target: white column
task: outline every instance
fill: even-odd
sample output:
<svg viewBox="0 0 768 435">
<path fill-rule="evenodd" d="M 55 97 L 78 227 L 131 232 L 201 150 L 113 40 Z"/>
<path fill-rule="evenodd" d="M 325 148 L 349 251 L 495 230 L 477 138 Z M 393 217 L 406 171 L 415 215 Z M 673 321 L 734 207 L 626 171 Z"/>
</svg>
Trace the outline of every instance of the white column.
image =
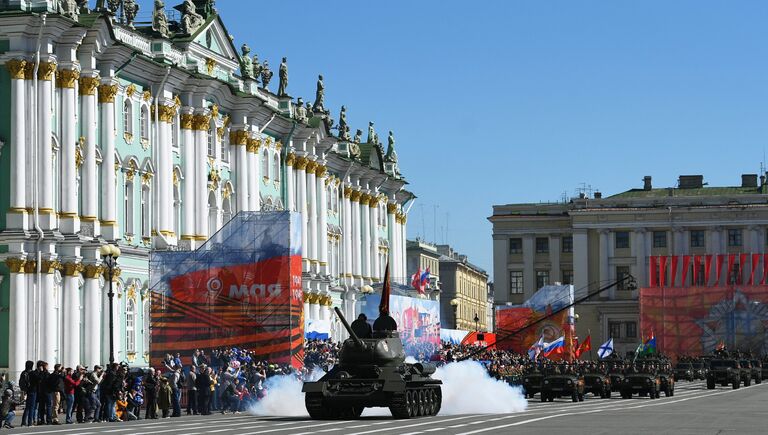
<svg viewBox="0 0 768 435">
<path fill-rule="evenodd" d="M 342 219 L 342 234 L 343 256 L 343 262 L 342 273 L 347 279 L 352 273 L 352 239 L 353 233 L 351 221 L 351 201 L 350 197 L 352 191 L 350 187 L 345 184 L 342 187 L 343 196 L 342 211 L 343 212 Z"/>
<path fill-rule="evenodd" d="M 249 210 L 249 195 L 248 172 L 248 154 L 247 150 L 248 142 L 247 132 L 243 130 L 232 131 L 230 138 L 230 142 L 232 151 L 231 154 L 235 163 L 236 172 L 235 174 L 237 194 L 236 193 L 237 211 L 245 211 Z"/>
<path fill-rule="evenodd" d="M 157 154 L 158 164 L 156 177 L 157 181 L 156 186 L 158 191 L 155 197 L 159 199 L 158 210 L 158 231 L 167 238 L 168 241 L 172 243 L 177 236 L 173 231 L 173 221 L 174 217 L 173 208 L 173 160 L 171 145 L 171 126 L 175 116 L 176 108 L 170 105 L 159 104 L 158 109 L 159 113 L 157 114 L 159 122 L 155 127 L 158 129 L 158 135 Z"/>
<path fill-rule="evenodd" d="M 371 247 L 370 253 L 371 263 L 371 278 L 374 280 L 380 280 L 381 276 L 380 265 L 378 259 L 379 246 L 378 229 L 378 201 L 376 198 L 372 198 L 369 204 L 369 212 Z"/>
<path fill-rule="evenodd" d="M 308 223 L 307 218 L 308 214 L 307 205 L 307 194 L 306 189 L 307 185 L 306 180 L 306 172 L 307 160 L 303 157 L 298 157 L 296 164 L 297 177 L 298 197 L 297 195 L 298 205 L 297 210 L 301 213 L 302 233 L 302 257 L 303 271 L 309 271 L 309 257 L 308 232 Z"/>
<path fill-rule="evenodd" d="M 27 332 L 30 327 L 27 321 L 27 295 L 26 276 L 24 272 L 24 261 L 20 258 L 8 258 L 5 262 L 9 270 L 9 345 L 8 349 L 9 355 L 8 363 L 10 375 L 12 380 L 17 381 L 20 372 L 24 370 L 24 366 L 25 362 L 28 358 L 27 349 Z"/>
<path fill-rule="evenodd" d="M 327 276 L 329 272 L 328 262 L 329 264 L 328 251 L 328 229 L 327 220 L 328 214 L 327 201 L 328 199 L 326 182 L 327 178 L 326 167 L 320 166 L 316 171 L 317 189 L 319 200 L 319 210 L 317 222 L 317 237 L 319 242 L 318 246 L 320 267 L 320 273 Z"/>
<path fill-rule="evenodd" d="M 10 96 L 11 100 L 10 115 L 11 126 L 10 139 L 10 150 L 11 160 L 10 169 L 11 173 L 10 182 L 11 195 L 9 212 L 7 216 L 7 228 L 26 229 L 27 225 L 25 217 L 26 189 L 27 184 L 26 177 L 27 154 L 26 149 L 26 104 L 24 72 L 27 63 L 25 60 L 14 59 L 6 61 L 6 66 L 9 70 L 11 81 Z M 15 358 L 11 352 L 11 358 Z"/>
<path fill-rule="evenodd" d="M 308 216 L 307 214 L 308 225 L 309 259 L 313 270 L 317 270 L 314 266 L 318 265 L 318 236 L 317 219 L 318 213 L 317 194 L 317 190 L 315 170 L 317 163 L 311 160 L 306 167 L 306 179 L 308 202 Z"/>
<path fill-rule="evenodd" d="M 195 133 L 195 148 L 196 154 L 195 163 L 196 167 L 195 176 L 195 186 L 196 206 L 194 210 L 195 214 L 195 227 L 196 239 L 202 243 L 208 238 L 208 184 L 207 161 L 207 148 L 208 132 L 210 125 L 210 115 L 206 113 L 199 113 L 194 115 L 193 126 Z"/>
<path fill-rule="evenodd" d="M 195 223 L 196 197 L 195 193 L 196 185 L 195 142 L 193 126 L 193 116 L 190 108 L 184 108 L 181 117 L 182 161 L 184 174 L 184 178 L 182 186 L 183 206 L 183 218 L 182 239 L 189 240 L 194 244 L 196 232 Z M 238 195 L 243 191 L 238 190 Z"/>
<path fill-rule="evenodd" d="M 101 266 L 93 264 L 85 265 L 84 282 L 84 329 L 85 333 L 83 345 L 84 355 L 83 363 L 89 367 L 106 362 L 101 357 L 101 323 L 100 319 L 102 294 L 99 284 L 99 277 L 104 270 Z"/>
<path fill-rule="evenodd" d="M 295 155 L 290 151 L 286 158 L 286 174 L 285 178 L 286 188 L 286 209 L 289 211 L 295 211 L 295 190 L 294 179 L 293 166 L 295 162 Z"/>
<path fill-rule="evenodd" d="M 352 238 L 352 248 L 353 270 L 354 278 L 358 279 L 362 277 L 362 268 L 361 237 L 360 206 L 359 200 L 360 196 L 360 191 L 354 190 L 351 196 L 352 226 L 353 233 Z"/>
<path fill-rule="evenodd" d="M 63 348 L 59 360 L 65 367 L 74 367 L 80 363 L 80 299 L 78 282 L 82 265 L 79 263 L 65 263 L 63 269 L 63 302 L 62 307 L 63 327 L 61 333 L 63 344 Z"/>
<path fill-rule="evenodd" d="M 80 218 L 84 221 L 93 222 L 94 228 L 94 234 L 100 234 L 98 227 L 98 196 L 97 163 L 96 159 L 97 127 L 98 119 L 97 112 L 96 90 L 99 78 L 90 72 L 88 77 L 80 77 L 79 92 L 81 96 L 82 120 L 82 129 L 85 142 L 81 184 L 83 194 L 81 214 Z"/>
<path fill-rule="evenodd" d="M 315 320 L 319 320 L 320 318 L 320 307 L 319 302 L 317 299 L 317 295 L 313 295 L 314 299 L 311 299 L 310 308 L 310 319 Z"/>
<path fill-rule="evenodd" d="M 407 271 L 407 258 L 406 254 L 407 238 L 406 223 L 407 225 L 407 216 L 404 212 L 402 215 L 400 230 L 401 234 L 400 255 L 400 278 L 406 281 L 402 283 L 407 284 L 407 278 L 408 280 Z"/>
<path fill-rule="evenodd" d="M 60 121 L 62 129 L 60 148 L 61 148 L 61 158 L 57 160 L 61 171 L 61 199 L 60 203 L 61 215 L 60 230 L 64 233 L 74 234 L 79 231 L 79 225 L 77 191 L 77 177 L 76 154 L 77 138 L 76 131 L 77 125 L 75 101 L 75 84 L 79 78 L 79 71 L 74 69 L 60 69 L 57 74 L 57 84 L 61 97 Z"/>
<path fill-rule="evenodd" d="M 249 199 L 248 206 L 248 210 L 253 211 L 260 210 L 260 166 L 259 161 L 260 154 L 257 139 L 249 139 L 249 143 L 247 149 L 247 159 L 248 167 L 247 174 Z"/>
<path fill-rule="evenodd" d="M 48 62 L 41 62 L 38 71 L 38 112 L 37 116 L 38 150 L 37 157 L 38 165 L 38 204 L 40 213 L 41 229 L 50 230 L 55 226 L 55 217 L 53 207 L 53 180 L 51 127 L 52 119 L 52 78 L 57 64 Z"/>
<path fill-rule="evenodd" d="M 117 187 L 116 182 L 115 159 L 115 98 L 118 88 L 117 84 L 113 84 L 111 79 L 105 79 L 98 89 L 99 95 L 100 123 L 100 143 L 102 150 L 101 181 L 101 207 L 100 224 L 102 236 L 107 240 L 112 241 L 120 238 L 116 214 L 116 195 Z"/>
<path fill-rule="evenodd" d="M 599 274 L 600 286 L 604 285 L 610 278 L 609 263 L 610 237 L 610 232 L 607 230 L 600 230 L 599 235 Z M 612 291 L 609 291 L 609 297 L 613 297 Z"/>
<path fill-rule="evenodd" d="M 589 274 L 588 241 L 588 234 L 586 229 L 574 229 L 573 234 L 573 259 L 574 289 L 580 291 L 587 293 L 588 291 L 587 287 L 590 281 Z"/>
<path fill-rule="evenodd" d="M 396 218 L 395 214 L 396 210 L 396 205 L 393 203 L 388 203 L 387 206 L 388 220 L 389 258 L 389 266 L 390 276 L 393 272 L 396 262 Z M 382 277 L 385 275 L 382 273 Z"/>
<path fill-rule="evenodd" d="M 366 280 L 370 280 L 372 276 L 371 269 L 371 255 L 370 248 L 371 244 L 370 239 L 370 219 L 369 206 L 371 198 L 369 194 L 363 194 L 360 199 L 361 221 L 361 242 L 362 246 L 361 251 L 362 275 Z"/>
<path fill-rule="evenodd" d="M 58 344 L 57 325 L 57 318 L 55 308 L 54 281 L 54 270 L 59 266 L 58 262 L 47 260 L 43 260 L 40 288 L 40 302 L 41 306 L 39 324 L 40 322 L 40 337 L 39 358 L 50 363 L 55 361 L 55 352 Z"/>
</svg>

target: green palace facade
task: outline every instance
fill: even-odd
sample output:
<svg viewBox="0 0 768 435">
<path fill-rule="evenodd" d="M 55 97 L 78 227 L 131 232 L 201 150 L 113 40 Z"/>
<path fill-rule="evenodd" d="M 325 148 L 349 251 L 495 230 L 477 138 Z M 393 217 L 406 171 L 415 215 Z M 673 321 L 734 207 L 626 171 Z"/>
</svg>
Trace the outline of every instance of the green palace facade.
<svg viewBox="0 0 768 435">
<path fill-rule="evenodd" d="M 370 123 L 366 140 L 359 129 L 352 138 L 343 107 L 337 123 L 324 106 L 325 89 L 320 76 L 313 105 L 287 94 L 287 65 L 274 72 L 250 55 L 245 43 L 238 51 L 211 2 L 187 0 L 167 11 L 163 2 L 156 2 L 151 26 L 137 24 L 135 2 L 9 0 L 0 2 L 0 214 L 0 368 L 18 373 L 27 359 L 92 366 L 109 360 L 107 277 L 98 247 L 106 243 L 118 244 L 122 251 L 114 277 L 114 337 L 116 360 L 139 366 L 148 364 L 149 336 L 148 258 L 151 250 L 194 250 L 239 211 L 293 210 L 302 214 L 304 313 L 309 319 L 330 319 L 331 306 L 339 306 L 354 316 L 355 301 L 361 289 L 382 279 L 387 262 L 393 278 L 405 279 L 406 210 L 414 197 L 400 171 L 391 131 L 385 147 Z M 343 332 L 333 323 L 332 335 L 339 339 Z"/>
</svg>

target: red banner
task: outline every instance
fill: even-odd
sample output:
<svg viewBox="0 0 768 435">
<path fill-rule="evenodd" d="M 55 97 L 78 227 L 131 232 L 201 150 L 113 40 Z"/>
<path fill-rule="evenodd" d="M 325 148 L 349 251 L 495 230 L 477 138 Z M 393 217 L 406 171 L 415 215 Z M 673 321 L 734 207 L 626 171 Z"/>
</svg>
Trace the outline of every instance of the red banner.
<svg viewBox="0 0 768 435">
<path fill-rule="evenodd" d="M 666 282 L 666 266 L 667 256 L 661 256 L 659 257 L 660 261 L 660 265 L 659 270 L 660 270 L 659 277 L 659 283 L 660 287 L 664 287 Z"/>
<path fill-rule="evenodd" d="M 736 283 L 738 284 L 742 284 L 743 282 L 743 273 L 745 265 L 747 258 L 747 254 L 742 252 L 739 256 L 738 275 L 736 278 Z"/>
<path fill-rule="evenodd" d="M 699 272 L 701 261 L 701 259 L 699 255 L 695 255 L 693 258 L 693 272 L 692 277 L 693 281 L 693 285 L 698 285 L 699 283 Z"/>
<path fill-rule="evenodd" d="M 759 262 L 759 260 L 760 254 L 752 254 L 751 259 L 751 269 L 750 276 L 748 284 L 750 285 L 754 285 L 754 281 L 756 268 Z"/>
<path fill-rule="evenodd" d="M 705 258 L 705 270 L 704 285 L 709 285 L 710 281 L 711 272 L 712 256 L 713 255 L 706 255 Z"/>
<path fill-rule="evenodd" d="M 727 276 L 726 274 L 727 279 L 726 284 L 731 284 L 729 283 L 734 282 L 732 277 L 733 271 L 733 266 L 735 262 L 735 259 L 736 255 L 734 254 L 728 254 L 727 265 Z"/>
<path fill-rule="evenodd" d="M 691 256 L 687 255 L 686 255 L 684 256 L 683 257 L 683 265 L 682 269 L 681 286 L 685 287 L 687 284 L 686 282 L 688 270 L 690 266 L 690 264 Z"/>
<path fill-rule="evenodd" d="M 671 256 L 671 273 L 669 286 L 671 287 L 675 287 L 677 275 L 678 256 Z"/>
<path fill-rule="evenodd" d="M 654 331 L 659 351 L 674 357 L 685 355 L 700 355 L 712 352 L 720 341 L 724 342 L 729 350 L 751 351 L 754 355 L 768 355 L 768 344 L 765 339 L 765 326 L 768 322 L 768 310 L 763 310 L 768 301 L 768 286 L 716 286 L 710 287 L 695 286 L 675 288 L 643 288 L 639 292 L 641 331 Z"/>
<path fill-rule="evenodd" d="M 657 265 L 657 256 L 650 256 L 649 259 L 649 272 L 650 270 L 649 285 L 651 287 L 656 287 L 658 284 L 657 276 L 658 278 Z"/>
<path fill-rule="evenodd" d="M 766 279 L 768 276 L 768 255 L 764 254 L 763 255 L 763 272 L 760 283 L 761 285 L 765 285 L 766 283 Z"/>
<path fill-rule="evenodd" d="M 715 285 L 720 285 L 720 280 L 723 262 L 724 260 L 724 255 L 721 254 L 717 254 L 716 257 Z"/>
</svg>

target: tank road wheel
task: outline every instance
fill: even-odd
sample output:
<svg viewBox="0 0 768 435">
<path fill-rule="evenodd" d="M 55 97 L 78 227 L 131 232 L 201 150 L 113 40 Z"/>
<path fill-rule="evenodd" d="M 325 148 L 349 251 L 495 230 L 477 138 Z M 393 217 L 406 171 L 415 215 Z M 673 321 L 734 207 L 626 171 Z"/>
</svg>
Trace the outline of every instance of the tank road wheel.
<svg viewBox="0 0 768 435">
<path fill-rule="evenodd" d="M 541 392 L 540 395 L 541 402 L 546 402 L 547 400 L 547 394 L 543 392 Z"/>
<path fill-rule="evenodd" d="M 709 380 L 708 378 L 706 385 L 707 383 L 707 389 L 714 389 L 716 385 L 714 380 Z"/>
<path fill-rule="evenodd" d="M 436 387 L 435 390 L 436 397 L 434 414 L 432 415 L 438 415 L 440 411 L 442 402 L 442 392 L 441 387 Z"/>
<path fill-rule="evenodd" d="M 392 415 L 395 419 L 405 419 L 409 418 L 407 406 L 407 396 L 406 392 L 393 394 L 391 404 L 389 408 Z"/>
<path fill-rule="evenodd" d="M 323 406 L 323 397 L 321 393 L 306 393 L 305 398 L 305 405 L 308 413 L 312 419 L 326 419 L 325 410 Z"/>
<path fill-rule="evenodd" d="M 412 390 L 408 390 L 410 391 L 406 391 L 407 405 L 409 418 L 416 417 L 417 415 L 417 405 L 416 401 L 417 399 L 416 392 Z"/>
<path fill-rule="evenodd" d="M 417 415 L 422 416 L 428 415 L 427 412 L 427 408 L 426 395 L 424 389 L 420 389 L 416 391 L 416 395 Z"/>
<path fill-rule="evenodd" d="M 732 387 L 734 390 L 740 388 L 740 380 L 736 380 L 738 381 L 733 382 Z"/>
</svg>

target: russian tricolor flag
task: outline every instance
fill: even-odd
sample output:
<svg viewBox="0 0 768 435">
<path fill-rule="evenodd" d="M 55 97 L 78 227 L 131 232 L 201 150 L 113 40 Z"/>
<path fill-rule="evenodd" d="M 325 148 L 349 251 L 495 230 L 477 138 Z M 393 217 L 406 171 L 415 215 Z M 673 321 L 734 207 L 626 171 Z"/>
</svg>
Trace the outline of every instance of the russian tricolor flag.
<svg viewBox="0 0 768 435">
<path fill-rule="evenodd" d="M 541 353 L 543 356 L 548 358 L 553 355 L 558 355 L 563 354 L 564 350 L 564 336 L 561 337 L 554 341 L 549 343 L 545 343 Z"/>
</svg>

